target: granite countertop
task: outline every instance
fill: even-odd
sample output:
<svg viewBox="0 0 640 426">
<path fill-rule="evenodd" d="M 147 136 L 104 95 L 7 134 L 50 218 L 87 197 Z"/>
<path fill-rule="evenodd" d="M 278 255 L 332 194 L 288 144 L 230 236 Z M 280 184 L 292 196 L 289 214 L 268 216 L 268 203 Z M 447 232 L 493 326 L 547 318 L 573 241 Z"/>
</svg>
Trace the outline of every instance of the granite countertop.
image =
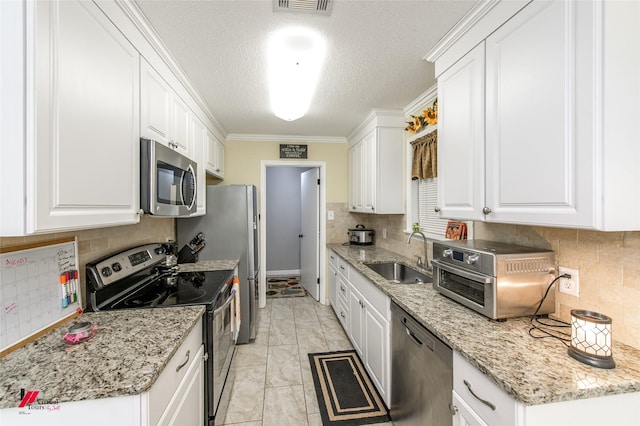
<svg viewBox="0 0 640 426">
<path fill-rule="evenodd" d="M 585 365 L 568 356 L 566 346 L 555 339 L 534 339 L 527 334 L 530 327 L 529 318 L 510 319 L 500 322 L 489 319 L 447 298 L 434 290 L 431 284 L 392 284 L 363 264 L 367 262 L 395 261 L 415 267 L 413 260 L 374 246 L 347 246 L 340 244 L 328 244 L 327 247 L 349 262 L 353 267 L 368 278 L 397 304 L 469 361 L 515 399 L 527 405 L 565 401 L 640 391 L 640 350 L 618 342 L 613 341 L 613 356 L 617 367 L 611 370 L 599 369 Z"/>
<path fill-rule="evenodd" d="M 204 313 L 204 306 L 189 306 L 152 309 L 133 309 L 83 314 L 19 349 L 0 359 L 0 408 L 15 408 L 20 401 L 20 389 L 38 389 L 41 398 L 55 400 L 59 403 L 139 394 L 149 390 L 177 349 Z M 76 345 L 66 346 L 61 338 L 71 325 L 88 320 L 97 326 L 97 334 L 90 340 Z"/>
<path fill-rule="evenodd" d="M 185 263 L 179 264 L 178 272 L 195 272 L 206 271 L 227 270 L 231 270 L 237 267 L 239 263 L 239 260 L 203 260 L 193 263 Z"/>
</svg>

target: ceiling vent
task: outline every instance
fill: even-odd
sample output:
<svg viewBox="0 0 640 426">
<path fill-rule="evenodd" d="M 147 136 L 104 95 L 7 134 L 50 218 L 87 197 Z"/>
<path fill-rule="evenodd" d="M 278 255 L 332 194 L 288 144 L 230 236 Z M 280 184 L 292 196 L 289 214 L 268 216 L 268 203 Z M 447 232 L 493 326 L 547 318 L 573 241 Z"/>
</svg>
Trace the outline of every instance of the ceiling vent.
<svg viewBox="0 0 640 426">
<path fill-rule="evenodd" d="M 333 3 L 333 0 L 273 0 L 273 6 L 274 12 L 284 12 L 301 13 L 325 15 L 330 15 Z"/>
</svg>

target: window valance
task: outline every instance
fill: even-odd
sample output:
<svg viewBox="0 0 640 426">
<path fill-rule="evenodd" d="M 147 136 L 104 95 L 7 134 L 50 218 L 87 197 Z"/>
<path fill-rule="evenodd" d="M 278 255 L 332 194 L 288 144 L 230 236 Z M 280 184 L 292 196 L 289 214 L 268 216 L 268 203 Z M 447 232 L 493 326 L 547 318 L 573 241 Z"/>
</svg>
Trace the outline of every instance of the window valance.
<svg viewBox="0 0 640 426">
<path fill-rule="evenodd" d="M 412 142 L 411 143 L 413 150 L 413 156 L 411 172 L 411 180 L 422 179 L 428 179 L 437 177 L 437 129 L 428 134 L 417 139 Z"/>
</svg>

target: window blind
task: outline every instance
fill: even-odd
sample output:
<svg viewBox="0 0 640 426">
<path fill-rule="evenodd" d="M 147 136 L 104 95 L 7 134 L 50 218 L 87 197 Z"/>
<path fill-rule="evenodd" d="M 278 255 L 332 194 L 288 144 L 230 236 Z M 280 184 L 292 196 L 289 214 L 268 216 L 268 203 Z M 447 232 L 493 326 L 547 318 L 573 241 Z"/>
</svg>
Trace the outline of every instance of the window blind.
<svg viewBox="0 0 640 426">
<path fill-rule="evenodd" d="M 437 178 L 420 179 L 418 185 L 418 205 L 419 225 L 421 230 L 430 238 L 444 238 L 448 220 L 440 219 L 438 215 L 434 210 L 437 204 Z"/>
</svg>

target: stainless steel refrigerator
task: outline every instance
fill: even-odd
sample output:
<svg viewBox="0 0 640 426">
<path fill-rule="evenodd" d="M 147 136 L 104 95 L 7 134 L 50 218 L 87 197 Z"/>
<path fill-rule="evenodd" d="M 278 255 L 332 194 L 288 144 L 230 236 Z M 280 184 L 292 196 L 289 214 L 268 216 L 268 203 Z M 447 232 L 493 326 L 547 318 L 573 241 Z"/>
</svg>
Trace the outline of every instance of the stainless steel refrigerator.
<svg viewBox="0 0 640 426">
<path fill-rule="evenodd" d="M 257 307 L 259 265 L 258 246 L 258 216 L 255 185 L 224 185 L 216 186 L 208 185 L 206 189 L 206 215 L 190 218 L 177 218 L 177 237 L 178 247 L 182 247 L 201 231 L 204 235 L 206 245 L 198 254 L 198 260 L 228 260 L 239 259 L 238 274 L 240 282 L 241 324 L 237 343 L 246 343 L 256 338 L 258 315 Z"/>
</svg>

